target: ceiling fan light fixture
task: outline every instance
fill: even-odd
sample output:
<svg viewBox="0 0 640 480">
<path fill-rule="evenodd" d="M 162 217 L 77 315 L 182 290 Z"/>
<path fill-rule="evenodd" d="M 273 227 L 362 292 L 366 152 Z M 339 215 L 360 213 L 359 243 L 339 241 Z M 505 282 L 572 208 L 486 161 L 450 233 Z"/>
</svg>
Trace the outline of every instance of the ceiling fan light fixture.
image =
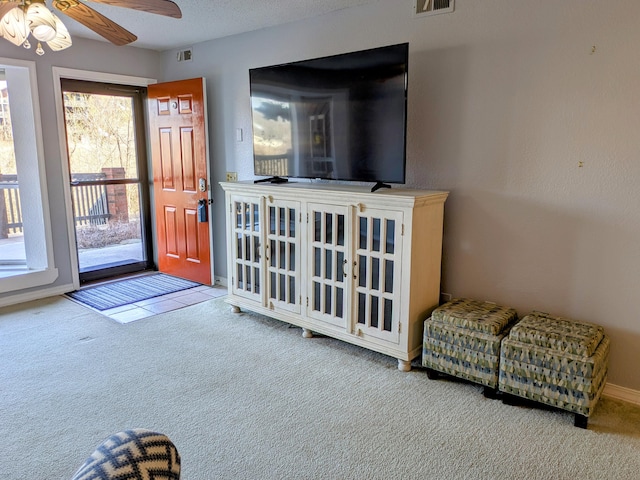
<svg viewBox="0 0 640 480">
<path fill-rule="evenodd" d="M 56 24 L 56 34 L 55 38 L 47 42 L 48 46 L 54 51 L 59 51 L 67 48 L 72 45 L 72 41 L 69 33 L 67 29 L 64 25 L 62 21 L 54 14 L 53 14 Z"/>
<path fill-rule="evenodd" d="M 57 33 L 56 26 L 56 22 L 52 12 L 48 9 L 44 3 L 34 2 L 29 5 L 26 14 L 26 19 L 32 34 L 37 40 L 47 42 L 54 39 Z"/>
<path fill-rule="evenodd" d="M 28 38 L 31 34 L 37 41 L 38 47 L 36 53 L 41 56 L 45 53 L 41 43 L 46 43 L 54 51 L 64 50 L 72 45 L 70 34 L 63 23 L 46 5 L 46 0 L 0 0 L 0 37 L 16 45 L 31 48 Z M 126 45 L 138 40 L 135 35 L 79 0 L 51 0 L 52 7 L 70 17 L 115 45 Z M 177 4 L 171 0 L 92 0 L 90 1 L 176 18 L 181 18 L 182 14 Z"/>
<path fill-rule="evenodd" d="M 7 40 L 17 46 L 24 44 L 30 32 L 29 33 L 28 25 L 24 11 L 19 7 L 15 7 L 6 13 L 0 20 L 0 35 Z"/>
</svg>

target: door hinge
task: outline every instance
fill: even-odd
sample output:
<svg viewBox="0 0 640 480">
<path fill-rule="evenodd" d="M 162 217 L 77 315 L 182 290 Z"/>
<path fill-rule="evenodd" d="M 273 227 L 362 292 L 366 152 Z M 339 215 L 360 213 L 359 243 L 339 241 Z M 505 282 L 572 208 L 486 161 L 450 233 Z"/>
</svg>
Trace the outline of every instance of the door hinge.
<svg viewBox="0 0 640 480">
<path fill-rule="evenodd" d="M 404 236 L 405 227 L 403 222 L 401 225 L 401 236 Z"/>
<path fill-rule="evenodd" d="M 402 325 L 399 321 L 398 326 L 398 334 L 402 333 L 401 332 L 401 325 Z"/>
<path fill-rule="evenodd" d="M 309 307 L 309 299 L 310 298 L 306 297 L 306 307 Z"/>
<path fill-rule="evenodd" d="M 306 216 L 306 222 L 308 225 L 309 221 L 309 214 L 307 211 Z"/>
</svg>

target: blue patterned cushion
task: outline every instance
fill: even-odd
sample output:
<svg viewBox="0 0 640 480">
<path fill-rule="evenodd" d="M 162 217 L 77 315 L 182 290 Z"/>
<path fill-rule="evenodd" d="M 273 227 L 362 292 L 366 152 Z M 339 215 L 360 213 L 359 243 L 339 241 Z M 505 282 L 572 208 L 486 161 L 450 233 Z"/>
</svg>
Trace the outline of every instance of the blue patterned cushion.
<svg viewBox="0 0 640 480">
<path fill-rule="evenodd" d="M 512 308 L 498 305 L 494 303 L 461 298 L 463 299 L 455 299 L 435 309 L 432 313 L 431 318 L 435 321 L 459 327 L 492 335 L 498 335 L 510 324 L 517 318 L 517 312 Z"/>
<path fill-rule="evenodd" d="M 180 480 L 180 457 L 176 448 L 169 438 L 163 434 L 141 429 L 133 429 L 114 434 L 103 442 L 85 462 L 71 480 Z"/>
</svg>

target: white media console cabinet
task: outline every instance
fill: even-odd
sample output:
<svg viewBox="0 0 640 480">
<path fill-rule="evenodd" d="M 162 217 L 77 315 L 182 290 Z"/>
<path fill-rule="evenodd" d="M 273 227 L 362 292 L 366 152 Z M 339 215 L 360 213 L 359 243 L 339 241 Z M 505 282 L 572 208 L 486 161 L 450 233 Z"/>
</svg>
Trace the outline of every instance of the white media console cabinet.
<svg viewBox="0 0 640 480">
<path fill-rule="evenodd" d="M 421 354 L 424 320 L 439 303 L 444 202 L 448 192 L 411 190 L 402 188 L 382 189 L 372 193 L 366 187 L 336 184 L 309 183 L 257 184 L 246 182 L 222 182 L 226 203 L 228 302 L 237 311 L 243 308 L 301 327 L 306 338 L 316 332 L 397 358 L 399 370 L 411 369 L 411 360 Z"/>
</svg>

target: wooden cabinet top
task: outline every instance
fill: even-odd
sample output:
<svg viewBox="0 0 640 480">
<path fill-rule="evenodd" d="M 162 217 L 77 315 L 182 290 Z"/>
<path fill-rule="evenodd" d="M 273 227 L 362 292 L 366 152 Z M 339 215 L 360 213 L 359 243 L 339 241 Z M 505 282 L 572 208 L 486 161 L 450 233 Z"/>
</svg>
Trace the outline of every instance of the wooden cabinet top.
<svg viewBox="0 0 640 480">
<path fill-rule="evenodd" d="M 410 189 L 401 187 L 385 188 L 372 192 L 370 186 L 328 183 L 300 182 L 290 182 L 279 184 L 272 184 L 262 183 L 256 184 L 252 181 L 243 181 L 241 182 L 220 182 L 221 187 L 228 192 L 238 194 L 248 194 L 270 196 L 277 198 L 289 198 L 303 200 L 320 201 L 328 203 L 338 202 L 343 203 L 365 202 L 390 204 L 396 206 L 417 206 L 421 204 L 444 203 L 449 192 L 445 191 Z"/>
</svg>

